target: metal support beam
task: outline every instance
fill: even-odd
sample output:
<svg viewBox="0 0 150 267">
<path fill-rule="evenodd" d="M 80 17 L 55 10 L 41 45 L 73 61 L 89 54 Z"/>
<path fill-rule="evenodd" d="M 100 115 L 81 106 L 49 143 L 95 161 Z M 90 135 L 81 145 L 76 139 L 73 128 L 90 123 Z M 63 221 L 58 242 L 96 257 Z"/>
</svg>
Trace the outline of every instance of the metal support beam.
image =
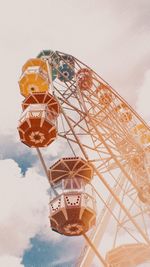
<svg viewBox="0 0 150 267">
<path fill-rule="evenodd" d="M 100 244 L 100 242 L 103 237 L 104 233 L 105 235 L 105 230 L 107 227 L 109 222 L 110 214 L 110 209 L 112 213 L 116 205 L 116 202 L 114 198 L 112 196 L 110 203 L 108 203 L 108 211 L 107 209 L 104 215 L 101 223 L 97 225 L 96 230 L 92 239 L 92 242 L 97 248 Z M 91 266 L 94 255 L 94 252 L 91 247 L 88 247 L 84 256 L 80 264 L 80 267 L 89 267 Z M 120 193 L 121 189 L 120 187 L 123 186 L 124 182 L 124 177 L 123 177 L 117 186 L 115 190 L 115 193 L 118 194 Z"/>
<path fill-rule="evenodd" d="M 107 263 L 106 262 L 100 254 L 95 246 L 84 232 L 83 235 L 83 236 L 90 247 L 94 252 L 100 261 L 101 265 L 100 267 L 108 267 Z"/>
<path fill-rule="evenodd" d="M 39 148 L 36 148 L 37 153 L 39 157 L 41 163 L 44 170 L 44 171 L 49 183 L 50 183 L 51 187 L 51 188 L 56 196 L 58 196 L 58 194 L 56 190 L 50 182 L 49 179 L 48 171 L 45 163 L 43 157 Z"/>
</svg>

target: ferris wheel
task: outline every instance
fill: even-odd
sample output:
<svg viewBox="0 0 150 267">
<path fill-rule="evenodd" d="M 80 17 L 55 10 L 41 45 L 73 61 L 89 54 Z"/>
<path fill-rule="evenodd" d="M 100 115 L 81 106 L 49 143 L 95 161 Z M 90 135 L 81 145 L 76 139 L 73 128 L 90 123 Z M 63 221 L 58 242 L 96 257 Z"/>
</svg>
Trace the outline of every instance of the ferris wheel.
<svg viewBox="0 0 150 267">
<path fill-rule="evenodd" d="M 76 266 L 85 267 L 91 266 L 94 256 L 98 258 L 99 266 L 112 267 L 134 267 L 150 261 L 150 130 L 148 126 L 143 120 L 113 88 L 89 67 L 71 55 L 44 49 L 38 56 L 27 61 L 22 68 L 22 74 L 19 81 L 20 91 L 25 98 L 22 104 L 23 111 L 20 118 L 18 128 L 20 139 L 25 145 L 36 149 L 46 175 L 50 184 L 50 200 L 49 204 L 50 212 L 49 216 L 51 229 L 59 234 L 70 236 L 78 236 L 83 235 L 86 241 L 81 254 L 77 259 Z M 57 142 L 65 144 L 60 157 L 50 166 L 46 166 L 42 153 L 43 148 L 55 149 Z"/>
</svg>

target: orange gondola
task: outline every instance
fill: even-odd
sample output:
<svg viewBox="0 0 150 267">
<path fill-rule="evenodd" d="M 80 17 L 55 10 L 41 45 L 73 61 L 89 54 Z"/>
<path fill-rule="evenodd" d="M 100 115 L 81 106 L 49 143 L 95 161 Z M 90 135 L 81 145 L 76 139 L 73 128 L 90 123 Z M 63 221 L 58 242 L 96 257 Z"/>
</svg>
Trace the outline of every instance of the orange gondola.
<svg viewBox="0 0 150 267">
<path fill-rule="evenodd" d="M 60 107 L 57 101 L 54 96 L 53 96 L 48 92 L 44 92 L 46 93 L 37 93 L 31 94 L 23 101 L 22 106 L 23 110 L 24 110 L 31 104 L 46 104 L 50 114 L 52 114 L 52 119 L 56 118 L 59 115 L 60 111 Z"/>
<path fill-rule="evenodd" d="M 87 231 L 94 225 L 96 220 L 95 201 L 93 193 L 93 189 L 90 183 L 93 175 L 93 171 L 89 164 L 84 160 L 80 158 L 77 157 L 73 158 L 62 158 L 52 166 L 49 170 L 49 176 L 50 182 L 53 186 L 53 189 L 58 193 L 57 197 L 56 195 L 51 196 L 50 205 L 50 221 L 52 230 L 64 235 L 73 236 L 80 235 Z"/>
<path fill-rule="evenodd" d="M 87 90 L 91 88 L 93 83 L 92 77 L 92 73 L 91 70 L 90 70 L 86 68 L 82 68 L 84 69 L 80 69 L 77 73 L 76 76 L 76 80 L 77 86 L 78 86 L 80 90 Z"/>
<path fill-rule="evenodd" d="M 43 147 L 47 146 L 55 140 L 57 135 L 57 130 L 55 125 L 57 116 L 59 115 L 59 106 L 54 96 L 47 92 L 48 93 L 35 93 L 28 96 L 24 101 L 22 105 L 23 109 L 23 113 L 22 113 L 18 128 L 19 133 L 21 141 L 30 147 Z"/>
</svg>

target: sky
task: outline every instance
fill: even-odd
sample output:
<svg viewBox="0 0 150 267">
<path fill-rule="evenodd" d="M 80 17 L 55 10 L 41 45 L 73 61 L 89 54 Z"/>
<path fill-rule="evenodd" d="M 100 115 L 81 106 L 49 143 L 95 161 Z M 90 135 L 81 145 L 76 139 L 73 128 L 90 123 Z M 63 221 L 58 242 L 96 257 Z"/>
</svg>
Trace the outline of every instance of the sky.
<svg viewBox="0 0 150 267">
<path fill-rule="evenodd" d="M 17 0 L 9 1 L 0 1 L 0 72 L 1 89 L 0 122 L 0 168 L 1 172 L 0 187 L 0 208 L 1 212 L 0 221 L 0 266 L 9 267 L 43 267 L 58 266 L 71 267 L 75 259 L 74 248 L 78 253 L 83 244 L 81 237 L 72 239 L 64 238 L 52 232 L 49 227 L 48 216 L 48 190 L 49 186 L 44 174 L 39 171 L 40 167 L 36 154 L 20 142 L 17 131 L 18 120 L 21 113 L 21 103 L 23 99 L 19 91 L 18 80 L 21 73 L 21 68 L 27 59 L 35 57 L 42 49 L 49 49 L 61 51 L 73 55 L 91 67 L 107 81 L 120 95 L 124 97 L 133 108 L 148 122 L 150 121 L 149 101 L 150 97 L 150 33 L 150 0 L 75 0 L 31 0 L 21 1 Z M 53 156 L 53 150 L 49 157 L 57 157 L 60 149 Z M 72 244 L 73 248 L 68 244 Z"/>
</svg>

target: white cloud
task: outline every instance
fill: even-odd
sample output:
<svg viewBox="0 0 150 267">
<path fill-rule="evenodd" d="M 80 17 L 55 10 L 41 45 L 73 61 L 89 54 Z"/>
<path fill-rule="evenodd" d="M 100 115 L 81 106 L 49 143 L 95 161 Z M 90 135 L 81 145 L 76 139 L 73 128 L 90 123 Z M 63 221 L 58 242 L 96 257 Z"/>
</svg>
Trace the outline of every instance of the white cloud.
<svg viewBox="0 0 150 267">
<path fill-rule="evenodd" d="M 4 256 L 0 256 L 0 266 L 7 267 L 25 267 L 23 266 L 25 265 L 21 264 L 21 258 L 7 255 L 2 255 Z"/>
<path fill-rule="evenodd" d="M 26 249 L 29 249 L 31 245 L 29 240 L 36 235 L 41 235 L 43 239 L 54 241 L 61 237 L 52 233 L 49 226 L 49 211 L 48 206 L 49 198 L 47 192 L 49 185 L 45 177 L 38 175 L 33 168 L 28 170 L 25 177 L 21 177 L 20 169 L 14 161 L 10 159 L 11 160 L 1 160 L 0 163 L 1 174 L 0 185 L 0 208 L 1 212 L 0 221 L 0 255 L 5 255 L 17 257 L 21 257 Z"/>
</svg>

